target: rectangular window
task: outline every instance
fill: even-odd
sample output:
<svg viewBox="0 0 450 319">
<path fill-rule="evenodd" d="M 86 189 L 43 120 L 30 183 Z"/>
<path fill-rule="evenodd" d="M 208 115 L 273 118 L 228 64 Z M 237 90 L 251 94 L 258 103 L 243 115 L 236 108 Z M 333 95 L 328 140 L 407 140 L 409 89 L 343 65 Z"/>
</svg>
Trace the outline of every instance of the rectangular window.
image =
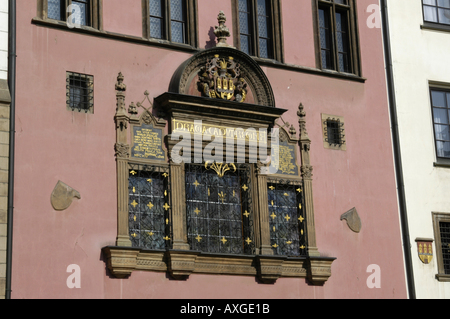
<svg viewBox="0 0 450 319">
<path fill-rule="evenodd" d="M 220 170 L 225 167 L 215 163 L 211 167 L 194 164 L 186 164 L 185 172 L 186 180 L 186 205 L 188 241 L 192 250 L 213 253 L 254 254 L 254 242 L 252 224 L 250 165 L 231 165 L 228 170 Z"/>
<path fill-rule="evenodd" d="M 439 281 L 446 282 L 450 282 L 450 214 L 446 213 L 440 213 L 432 212 L 433 222 L 434 234 L 436 245 L 436 260 L 438 268 L 438 273 L 436 277 Z"/>
<path fill-rule="evenodd" d="M 442 255 L 443 268 L 444 272 L 446 275 L 450 275 L 450 222 L 441 222 L 443 221 L 439 222 L 440 240 Z"/>
<path fill-rule="evenodd" d="M 433 115 L 433 120 L 435 136 L 436 150 L 438 158 L 450 158 L 450 119 L 449 115 L 450 109 L 450 90 L 436 89 L 431 89 L 431 100 Z"/>
<path fill-rule="evenodd" d="M 303 256 L 307 254 L 306 231 L 306 222 L 304 216 L 302 196 L 303 191 L 301 186 L 288 181 L 273 181 L 268 184 L 268 200 L 270 219 L 270 236 L 272 248 L 275 255 L 296 256 Z"/>
<path fill-rule="evenodd" d="M 144 14 L 147 22 L 146 30 L 144 30 L 144 37 L 166 40 L 175 43 L 188 44 L 195 45 L 196 38 L 195 31 L 196 33 L 195 14 L 195 0 L 144 0 Z"/>
<path fill-rule="evenodd" d="M 345 131 L 345 124 L 343 116 L 337 116 L 325 114 L 322 114 L 322 124 L 324 143 L 324 147 L 330 149 L 342 150 L 346 150 Z"/>
<path fill-rule="evenodd" d="M 70 72 L 66 72 L 66 85 L 67 107 L 69 110 L 82 112 L 89 113 L 93 113 L 94 101 L 94 89 L 93 76 L 78 73 Z"/>
<path fill-rule="evenodd" d="M 39 6 L 43 8 L 42 18 L 69 22 L 72 24 L 76 25 L 92 27 L 97 29 L 101 29 L 101 6 L 102 0 L 38 0 Z M 67 21 L 70 17 L 71 21 Z"/>
<path fill-rule="evenodd" d="M 320 65 L 322 69 L 334 70 L 340 72 L 357 74 L 357 68 L 356 33 L 354 19 L 355 10 L 354 5 L 354 0 L 333 0 L 327 1 L 321 0 L 317 0 L 318 33 L 320 54 Z"/>
<path fill-rule="evenodd" d="M 236 0 L 236 14 L 239 26 L 238 29 L 238 46 L 240 50 L 252 56 L 256 56 L 262 58 L 282 60 L 282 47 L 280 21 L 280 6 L 279 1 L 267 0 Z"/>
<path fill-rule="evenodd" d="M 450 25 L 450 0 L 423 0 L 423 7 L 424 21 L 434 23 Z"/>
<path fill-rule="evenodd" d="M 170 192 L 169 177 L 168 179 L 169 169 L 163 167 L 148 165 L 134 165 L 130 164 L 129 187 L 129 227 L 132 246 L 137 248 L 162 250 L 171 247 L 172 238 L 171 233 L 171 220 L 170 215 L 171 211 Z"/>
</svg>

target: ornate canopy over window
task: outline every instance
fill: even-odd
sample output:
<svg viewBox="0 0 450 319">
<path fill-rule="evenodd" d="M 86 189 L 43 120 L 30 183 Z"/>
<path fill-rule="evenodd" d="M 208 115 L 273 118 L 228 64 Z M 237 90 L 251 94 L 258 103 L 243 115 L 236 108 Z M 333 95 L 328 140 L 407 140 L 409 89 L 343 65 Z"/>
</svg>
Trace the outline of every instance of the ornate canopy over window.
<svg viewBox="0 0 450 319">
<path fill-rule="evenodd" d="M 298 114 L 300 135 L 294 125 L 278 124 L 286 110 L 275 107 L 275 100 L 269 81 L 259 66 L 246 53 L 227 47 L 218 47 L 198 53 L 179 67 L 172 78 L 168 92 L 156 97 L 152 104 L 146 92 L 144 101 L 125 108 L 125 85 L 121 74 L 116 85 L 117 98 L 116 125 L 117 136 L 118 224 L 117 246 L 104 248 L 109 270 L 117 277 L 127 277 L 135 270 L 159 271 L 168 272 L 175 279 L 185 278 L 195 273 L 257 276 L 262 283 L 274 283 L 279 277 L 307 277 L 312 284 L 323 284 L 331 275 L 331 264 L 335 258 L 321 257 L 316 246 L 312 189 L 312 168 L 309 161 L 310 142 L 306 130 L 305 113 L 301 104 Z M 169 133 L 164 137 L 165 127 Z"/>
</svg>

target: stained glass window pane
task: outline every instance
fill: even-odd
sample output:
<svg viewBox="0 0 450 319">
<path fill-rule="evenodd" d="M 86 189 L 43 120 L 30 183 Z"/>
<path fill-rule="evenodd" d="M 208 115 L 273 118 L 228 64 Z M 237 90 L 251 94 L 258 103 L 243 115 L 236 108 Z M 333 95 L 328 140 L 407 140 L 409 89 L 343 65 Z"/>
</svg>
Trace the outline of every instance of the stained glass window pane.
<svg viewBox="0 0 450 319">
<path fill-rule="evenodd" d="M 179 22 L 173 21 L 171 23 L 171 38 L 172 42 L 183 43 L 184 43 L 184 24 Z"/>
<path fill-rule="evenodd" d="M 72 23 L 75 24 L 85 25 L 89 25 L 89 1 L 85 0 L 86 1 L 78 1 L 72 0 Z"/>
<path fill-rule="evenodd" d="M 184 21 L 184 15 L 183 0 L 171 0 L 170 3 L 171 19 L 174 20 L 180 21 Z"/>
<path fill-rule="evenodd" d="M 250 50 L 249 37 L 245 35 L 240 35 L 240 47 L 241 51 L 245 52 L 246 54 L 250 54 Z"/>
<path fill-rule="evenodd" d="M 186 164 L 186 206 L 188 239 L 191 249 L 206 252 L 215 253 L 254 254 L 254 241 L 252 233 L 252 220 L 250 180 L 250 170 L 248 165 L 241 165 L 235 168 L 231 167 L 223 176 L 219 176 L 218 172 L 212 169 L 206 169 L 204 165 Z"/>
<path fill-rule="evenodd" d="M 269 53 L 268 40 L 263 38 L 260 38 L 259 41 L 259 56 L 262 58 L 269 58 Z"/>
<path fill-rule="evenodd" d="M 153 16 L 162 18 L 162 0 L 150 0 L 149 3 L 149 5 L 150 15 Z"/>
<path fill-rule="evenodd" d="M 168 174 L 168 169 L 160 167 L 141 165 L 131 165 L 129 179 L 129 185 L 128 189 L 129 195 L 129 223 L 130 237 L 133 247 L 148 249 L 163 249 L 170 248 L 171 244 L 170 199 L 170 193 Z"/>
<path fill-rule="evenodd" d="M 268 196 L 270 235 L 271 245 L 275 255 L 296 256 L 306 255 L 306 233 L 304 213 L 302 203 L 302 186 L 293 184 L 287 181 L 280 181 L 268 184 Z"/>
</svg>

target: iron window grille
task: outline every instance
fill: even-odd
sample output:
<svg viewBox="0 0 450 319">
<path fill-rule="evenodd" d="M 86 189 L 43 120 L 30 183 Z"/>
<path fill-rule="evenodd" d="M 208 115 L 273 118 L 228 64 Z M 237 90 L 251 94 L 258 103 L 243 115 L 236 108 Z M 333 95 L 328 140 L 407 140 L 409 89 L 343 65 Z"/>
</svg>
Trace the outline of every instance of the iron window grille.
<svg viewBox="0 0 450 319">
<path fill-rule="evenodd" d="M 294 256 L 307 256 L 307 247 L 306 224 L 303 199 L 303 187 L 301 182 L 295 182 L 287 180 L 277 180 L 268 182 L 268 198 L 270 225 L 270 238 L 273 251 L 275 255 Z"/>
<path fill-rule="evenodd" d="M 129 164 L 129 223 L 130 237 L 133 247 L 152 250 L 159 250 L 170 249 L 172 246 L 172 228 L 170 187 L 169 168 L 160 166 Z"/>
<path fill-rule="evenodd" d="M 429 22 L 440 24 L 450 25 L 450 1 L 446 0 L 423 0 L 423 9 L 424 21 Z"/>
<path fill-rule="evenodd" d="M 67 72 L 66 77 L 66 95 L 67 99 L 66 102 L 69 109 L 73 111 L 77 110 L 80 112 L 93 113 L 94 99 L 94 87 L 93 76 L 77 73 L 71 72 Z"/>
<path fill-rule="evenodd" d="M 440 236 L 441 245 L 442 257 L 444 269 L 446 275 L 450 275 L 450 222 L 441 222 L 443 221 L 439 222 Z"/>
<path fill-rule="evenodd" d="M 192 250 L 196 250 L 211 253 L 234 254 L 244 254 L 251 255 L 255 253 L 253 229 L 251 166 L 246 164 L 215 164 L 210 165 L 186 164 L 185 168 L 186 188 L 186 209 L 188 242 Z"/>
<path fill-rule="evenodd" d="M 345 143 L 344 136 L 345 138 L 344 131 L 344 124 L 338 119 L 327 119 L 324 123 L 324 127 L 325 131 L 324 133 L 326 142 L 333 146 L 340 146 L 344 144 Z"/>
</svg>

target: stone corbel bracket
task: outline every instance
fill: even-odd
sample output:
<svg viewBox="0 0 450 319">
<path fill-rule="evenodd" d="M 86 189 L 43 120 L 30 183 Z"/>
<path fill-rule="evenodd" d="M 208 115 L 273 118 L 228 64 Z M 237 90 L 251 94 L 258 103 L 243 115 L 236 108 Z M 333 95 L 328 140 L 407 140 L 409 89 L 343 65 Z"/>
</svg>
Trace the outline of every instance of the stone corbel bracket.
<svg viewBox="0 0 450 319">
<path fill-rule="evenodd" d="M 294 257 L 272 256 L 223 255 L 204 253 L 197 251 L 182 250 L 148 251 L 125 247 L 117 247 L 109 246 L 102 249 L 109 270 L 112 276 L 119 278 L 129 277 L 135 271 L 168 272 L 173 279 L 180 280 L 187 280 L 191 274 L 234 275 L 256 276 L 263 284 L 273 284 L 280 278 L 306 278 L 312 285 L 323 285 L 331 275 L 331 266 L 335 258 L 325 257 Z"/>
</svg>

